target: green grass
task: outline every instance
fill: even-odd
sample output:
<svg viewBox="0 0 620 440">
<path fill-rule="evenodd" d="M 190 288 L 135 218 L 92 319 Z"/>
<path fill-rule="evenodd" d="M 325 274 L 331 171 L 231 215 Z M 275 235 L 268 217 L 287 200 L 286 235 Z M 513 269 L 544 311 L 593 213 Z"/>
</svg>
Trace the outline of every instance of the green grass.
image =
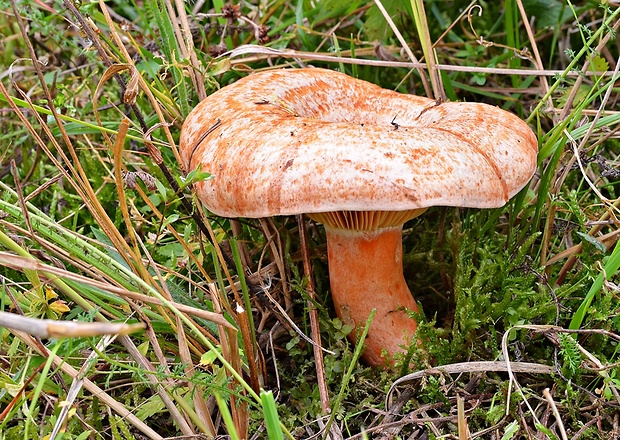
<svg viewBox="0 0 620 440">
<path fill-rule="evenodd" d="M 173 2 L 169 0 L 94 2 L 0 0 L 0 233 L 1 310 L 56 321 L 145 323 L 145 330 L 104 341 L 104 336 L 37 339 L 25 333 L 0 327 L 0 439 L 24 439 L 55 438 L 72 439 L 130 439 L 228 435 L 232 438 L 330 438 L 321 427 L 347 438 L 372 438 L 391 429 L 401 438 L 463 438 L 463 427 L 474 437 L 510 439 L 534 437 L 600 439 L 613 437 L 620 397 L 619 353 L 620 313 L 618 222 L 618 125 L 616 32 L 620 10 L 594 2 L 511 0 L 467 8 L 469 1 L 381 1 L 394 23 L 391 27 L 375 1 L 355 0 L 241 2 L 237 19 L 222 17 L 223 2 Z M 183 119 L 202 98 L 254 70 L 305 64 L 329 68 L 402 92 L 493 104 L 520 115 L 539 137 L 539 168 L 530 185 L 500 210 L 437 208 L 406 224 L 403 244 L 405 277 L 421 306 L 420 345 L 412 345 L 394 371 L 371 369 L 358 360 L 360 350 L 346 340 L 351 329 L 335 317 L 330 297 L 323 227 L 305 222 L 306 238 L 301 238 L 296 218 L 227 220 L 204 211 L 192 194 L 191 182 L 209 177 L 199 173 L 184 177 L 176 148 Z M 475 363 L 506 359 L 552 367 L 555 373 L 489 371 L 476 373 Z M 432 370 L 414 377 L 388 409 L 384 403 L 392 382 L 417 370 L 454 364 L 472 366 L 453 375 Z M 323 357 L 294 329 L 309 336 L 319 326 Z M 429 60 L 430 72 L 410 59 Z M 455 411 L 461 398 L 465 416 Z"/>
</svg>

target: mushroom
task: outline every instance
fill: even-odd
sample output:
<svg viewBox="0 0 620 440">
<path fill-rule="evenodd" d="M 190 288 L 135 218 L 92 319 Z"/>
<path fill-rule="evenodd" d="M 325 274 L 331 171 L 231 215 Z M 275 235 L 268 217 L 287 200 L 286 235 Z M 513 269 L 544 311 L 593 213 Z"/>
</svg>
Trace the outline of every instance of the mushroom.
<svg viewBox="0 0 620 440">
<path fill-rule="evenodd" d="M 419 310 L 403 276 L 401 235 L 403 224 L 433 206 L 489 208 L 502 206 L 528 183 L 536 168 L 537 139 L 527 124 L 512 114 L 493 106 L 476 103 L 440 103 L 427 98 L 397 93 L 334 71 L 315 68 L 275 70 L 252 74 L 212 94 L 194 109 L 183 123 L 179 151 L 186 170 L 201 169 L 212 174 L 212 178 L 195 184 L 197 195 L 210 211 L 220 216 L 256 218 L 304 213 L 324 225 L 326 232 L 331 293 L 337 316 L 358 329 L 364 326 L 372 310 L 376 312 L 365 342 L 364 360 L 371 365 L 384 365 L 413 342 L 417 324 L 411 314 Z"/>
</svg>

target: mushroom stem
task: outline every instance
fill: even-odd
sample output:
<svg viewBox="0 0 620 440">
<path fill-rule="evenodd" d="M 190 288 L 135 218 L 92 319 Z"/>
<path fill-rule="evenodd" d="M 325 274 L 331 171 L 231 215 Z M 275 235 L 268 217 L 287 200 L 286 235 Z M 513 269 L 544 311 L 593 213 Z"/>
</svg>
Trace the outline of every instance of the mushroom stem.
<svg viewBox="0 0 620 440">
<path fill-rule="evenodd" d="M 404 279 L 402 264 L 402 226 L 379 229 L 375 231 L 356 232 L 326 226 L 331 293 L 336 312 L 343 323 L 354 325 L 356 330 L 349 335 L 353 343 L 358 330 L 363 328 L 372 310 L 376 308 L 376 313 L 365 341 L 365 350 L 362 356 L 367 363 L 374 366 L 386 365 L 393 355 L 404 350 L 401 346 L 409 346 L 418 323 L 408 315 L 407 311 L 418 311 L 417 305 Z M 384 349 L 388 358 L 381 355 Z"/>
</svg>

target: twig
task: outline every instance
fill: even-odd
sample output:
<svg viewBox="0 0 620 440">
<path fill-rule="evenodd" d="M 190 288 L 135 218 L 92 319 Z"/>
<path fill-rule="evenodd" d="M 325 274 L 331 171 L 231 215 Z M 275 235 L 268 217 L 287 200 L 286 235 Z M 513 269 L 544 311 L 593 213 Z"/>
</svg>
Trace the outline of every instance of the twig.
<svg viewBox="0 0 620 440">
<path fill-rule="evenodd" d="M 320 350 L 321 342 L 320 329 L 317 310 L 315 305 L 316 297 L 312 273 L 312 267 L 309 254 L 304 220 L 303 215 L 298 215 L 297 218 L 304 273 L 307 280 L 307 286 L 306 291 L 309 297 L 308 306 L 308 313 L 310 318 L 311 336 L 314 342 L 313 347 L 319 392 L 321 404 L 322 412 L 327 415 L 330 411 L 330 403 L 326 380 L 325 370 L 322 351 Z"/>
<path fill-rule="evenodd" d="M 572 440 L 576 440 L 580 438 L 591 426 L 596 424 L 598 423 L 602 420 L 602 416 L 596 416 L 584 424 L 581 428 L 572 438 Z"/>
<path fill-rule="evenodd" d="M 132 324 L 120 323 L 84 322 L 67 321 L 48 319 L 42 319 L 32 318 L 8 312 L 0 311 L 0 327 L 3 327 L 26 333 L 30 335 L 42 338 L 72 338 L 105 335 L 129 334 L 144 329 L 145 325 L 141 323 Z"/>
<path fill-rule="evenodd" d="M 328 62 L 361 65 L 383 67 L 418 68 L 427 68 L 427 64 L 420 62 L 390 61 L 371 59 L 351 58 L 331 55 L 324 53 L 305 52 L 288 49 L 279 49 L 249 44 L 237 47 L 221 55 L 218 59 L 226 57 L 237 58 L 246 55 L 257 55 L 253 58 L 242 58 L 238 60 L 232 60 L 232 64 L 243 64 L 266 59 L 273 57 L 295 59 L 303 59 Z M 561 75 L 565 77 L 602 76 L 609 77 L 614 76 L 612 72 L 600 72 L 586 71 L 580 72 L 549 69 L 528 69 L 498 68 L 436 64 L 437 69 L 441 71 L 489 74 L 530 76 L 543 76 L 550 77 Z"/>
<path fill-rule="evenodd" d="M 553 413 L 557 423 L 563 440 L 568 440 L 567 434 L 560 415 L 556 405 L 550 393 L 549 388 L 545 388 L 543 391 L 543 395 L 551 407 Z"/>
<path fill-rule="evenodd" d="M 457 395 L 457 412 L 458 420 L 457 418 L 458 436 L 459 440 L 468 440 L 469 436 L 468 434 L 469 432 L 466 419 L 465 417 L 464 402 L 463 398 L 459 395 Z"/>
<path fill-rule="evenodd" d="M 445 365 L 431 368 L 412 373 L 402 377 L 395 381 L 386 395 L 385 406 L 388 411 L 392 404 L 392 395 L 398 386 L 404 385 L 427 376 L 439 374 L 459 374 L 464 373 L 493 371 L 504 372 L 510 371 L 537 374 L 551 374 L 556 371 L 553 367 L 541 364 L 533 363 L 515 362 L 493 361 L 483 361 L 481 362 L 467 362 Z"/>
<path fill-rule="evenodd" d="M 521 391 L 521 388 L 514 375 L 513 369 L 510 361 L 510 357 L 508 351 L 508 337 L 510 333 L 513 329 L 525 327 L 527 326 L 515 326 L 506 330 L 503 334 L 501 347 L 504 360 L 507 366 L 507 372 L 509 376 L 509 381 L 506 399 L 506 415 L 510 414 L 509 413 L 510 407 L 510 402 L 513 383 L 517 390 Z M 536 423 L 540 424 L 535 412 L 530 405 L 528 400 L 524 398 L 523 400 L 525 404 L 528 408 L 530 412 L 532 417 Z"/>
</svg>

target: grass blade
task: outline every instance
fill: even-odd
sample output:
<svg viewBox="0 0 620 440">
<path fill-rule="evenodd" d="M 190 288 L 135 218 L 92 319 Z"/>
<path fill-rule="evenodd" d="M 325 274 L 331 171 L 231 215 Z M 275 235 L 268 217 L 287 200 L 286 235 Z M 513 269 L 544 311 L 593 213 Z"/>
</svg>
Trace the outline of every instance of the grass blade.
<svg viewBox="0 0 620 440">
<path fill-rule="evenodd" d="M 264 414 L 266 427 L 269 440 L 283 440 L 284 438 L 274 397 L 271 391 L 266 391 L 262 390 L 260 395 Z"/>
</svg>

